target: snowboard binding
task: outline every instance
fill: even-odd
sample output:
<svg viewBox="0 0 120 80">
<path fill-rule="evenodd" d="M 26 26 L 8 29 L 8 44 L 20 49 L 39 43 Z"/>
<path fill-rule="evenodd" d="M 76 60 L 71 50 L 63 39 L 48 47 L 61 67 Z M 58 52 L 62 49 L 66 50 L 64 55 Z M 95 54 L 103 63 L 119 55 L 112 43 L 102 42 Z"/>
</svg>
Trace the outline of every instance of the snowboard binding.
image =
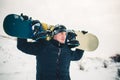
<svg viewBox="0 0 120 80">
<path fill-rule="evenodd" d="M 44 31 L 43 26 L 45 27 L 49 27 L 47 26 L 42 25 L 42 23 L 38 20 L 32 20 L 32 17 L 29 18 L 29 17 L 25 15 L 24 16 L 22 12 L 21 14 L 21 18 L 22 16 L 23 20 L 30 20 L 31 22 L 32 31 L 33 35 L 30 37 L 34 40 L 42 39 L 46 39 L 48 37 L 46 36 L 51 36 L 51 31 L 49 30 L 45 30 Z"/>
<path fill-rule="evenodd" d="M 68 29 L 67 34 L 66 42 L 69 47 L 72 48 L 79 46 L 80 44 L 78 40 L 76 40 L 76 37 L 77 35 L 74 30 L 69 30 Z"/>
</svg>

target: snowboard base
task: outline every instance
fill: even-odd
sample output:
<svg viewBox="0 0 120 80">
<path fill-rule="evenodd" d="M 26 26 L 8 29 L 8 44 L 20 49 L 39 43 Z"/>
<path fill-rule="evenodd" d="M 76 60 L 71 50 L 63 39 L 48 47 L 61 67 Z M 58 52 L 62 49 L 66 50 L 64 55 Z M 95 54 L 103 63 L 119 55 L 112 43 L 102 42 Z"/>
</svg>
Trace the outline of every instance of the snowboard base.
<svg viewBox="0 0 120 80">
<path fill-rule="evenodd" d="M 32 22 L 31 19 L 25 20 L 24 19 L 22 16 L 15 14 L 10 14 L 6 16 L 3 23 L 3 28 L 6 33 L 11 36 L 22 38 L 31 38 L 33 34 L 31 22 Z"/>
<path fill-rule="evenodd" d="M 75 32 L 77 35 L 76 39 L 80 42 L 80 44 L 77 48 L 87 51 L 93 51 L 97 49 L 99 44 L 99 41 L 96 35 L 92 34 L 93 33 L 88 33 L 84 34 L 80 31 L 75 31 Z"/>
</svg>

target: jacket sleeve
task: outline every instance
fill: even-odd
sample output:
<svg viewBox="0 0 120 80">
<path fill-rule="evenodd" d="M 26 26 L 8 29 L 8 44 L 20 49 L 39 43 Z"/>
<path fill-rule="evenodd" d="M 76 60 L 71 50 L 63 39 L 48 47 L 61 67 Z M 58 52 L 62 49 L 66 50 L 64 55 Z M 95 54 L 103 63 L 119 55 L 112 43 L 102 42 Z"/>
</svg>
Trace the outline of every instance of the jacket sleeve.
<svg viewBox="0 0 120 80">
<path fill-rule="evenodd" d="M 76 61 L 81 59 L 83 55 L 84 51 L 84 50 L 77 49 L 74 51 L 72 51 L 72 59 L 71 57 L 72 61 Z"/>
<path fill-rule="evenodd" d="M 38 42 L 27 42 L 27 39 L 23 39 L 19 38 L 17 40 L 17 48 L 23 52 L 27 54 L 36 55 L 37 55 L 38 51 L 38 46 L 40 50 L 40 48 L 37 43 Z"/>
</svg>

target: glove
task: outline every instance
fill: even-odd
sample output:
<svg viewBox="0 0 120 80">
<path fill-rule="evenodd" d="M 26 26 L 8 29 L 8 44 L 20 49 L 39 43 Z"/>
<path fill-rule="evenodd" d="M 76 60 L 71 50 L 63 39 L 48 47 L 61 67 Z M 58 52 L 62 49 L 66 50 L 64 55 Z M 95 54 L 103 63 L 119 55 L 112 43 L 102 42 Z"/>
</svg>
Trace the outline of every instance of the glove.
<svg viewBox="0 0 120 80">
<path fill-rule="evenodd" d="M 46 38 L 47 33 L 43 31 L 41 32 L 39 32 L 35 34 L 33 34 L 35 35 L 31 38 L 35 40 L 42 39 Z"/>
<path fill-rule="evenodd" d="M 52 32 L 48 30 L 44 31 L 42 31 L 35 34 L 33 37 L 34 40 L 43 39 L 45 39 L 52 34 Z"/>
<path fill-rule="evenodd" d="M 78 40 L 74 40 L 67 42 L 67 45 L 71 48 L 73 48 L 79 46 L 80 44 Z"/>
<path fill-rule="evenodd" d="M 68 31 L 67 34 L 66 42 L 69 47 L 72 48 L 76 47 L 80 45 L 79 41 L 77 40 L 76 39 L 77 34 L 73 31 Z"/>
<path fill-rule="evenodd" d="M 72 40 L 72 39 L 76 38 L 77 34 L 73 31 L 68 31 L 67 34 L 67 38 L 68 40 Z"/>
</svg>

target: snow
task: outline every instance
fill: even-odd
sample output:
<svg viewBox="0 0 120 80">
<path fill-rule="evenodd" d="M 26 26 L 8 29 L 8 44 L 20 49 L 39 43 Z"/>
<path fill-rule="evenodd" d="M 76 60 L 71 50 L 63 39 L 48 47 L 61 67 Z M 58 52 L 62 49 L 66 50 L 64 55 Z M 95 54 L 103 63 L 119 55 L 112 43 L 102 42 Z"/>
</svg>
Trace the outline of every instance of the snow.
<svg viewBox="0 0 120 80">
<path fill-rule="evenodd" d="M 12 39 L 0 37 L 0 43 L 1 41 L 0 48 L 0 80 L 17 80 L 15 79 L 20 80 L 32 80 L 32 77 L 34 78 L 33 80 L 35 80 L 35 71 L 36 73 L 35 68 L 36 68 L 35 63 L 36 63 L 35 61 L 35 57 L 33 56 L 28 55 L 24 54 L 17 49 L 16 46 L 16 41 Z M 31 76 L 30 78 L 27 76 Z"/>
<path fill-rule="evenodd" d="M 117 73 L 117 68 L 114 63 L 111 63 L 110 61 L 107 63 L 108 67 L 106 68 L 104 68 L 104 63 L 103 65 L 104 61 L 105 60 L 101 59 L 97 60 L 96 58 L 85 58 L 87 59 L 83 58 L 83 60 L 78 63 L 73 63 L 71 70 L 71 76 L 72 80 L 80 80 L 78 79 L 87 80 L 115 80 L 116 74 L 117 74 L 116 71 Z M 80 67 L 83 67 L 81 68 L 85 70 L 81 70 L 80 71 Z M 78 66 L 79 64 L 79 68 Z M 77 65 L 77 69 L 76 67 Z"/>
<path fill-rule="evenodd" d="M 23 53 L 16 48 L 16 40 L 14 39 L 1 36 L 0 37 L 0 69 L 0 80 L 35 80 L 36 72 L 36 65 L 35 56 L 28 55 Z M 84 55 L 81 60 L 77 61 L 75 61 L 71 62 L 70 71 L 71 80 L 120 80 L 119 75 L 118 77 L 117 72 L 120 66 L 120 63 L 116 63 L 112 60 L 110 58 L 94 57 L 87 57 Z"/>
</svg>

